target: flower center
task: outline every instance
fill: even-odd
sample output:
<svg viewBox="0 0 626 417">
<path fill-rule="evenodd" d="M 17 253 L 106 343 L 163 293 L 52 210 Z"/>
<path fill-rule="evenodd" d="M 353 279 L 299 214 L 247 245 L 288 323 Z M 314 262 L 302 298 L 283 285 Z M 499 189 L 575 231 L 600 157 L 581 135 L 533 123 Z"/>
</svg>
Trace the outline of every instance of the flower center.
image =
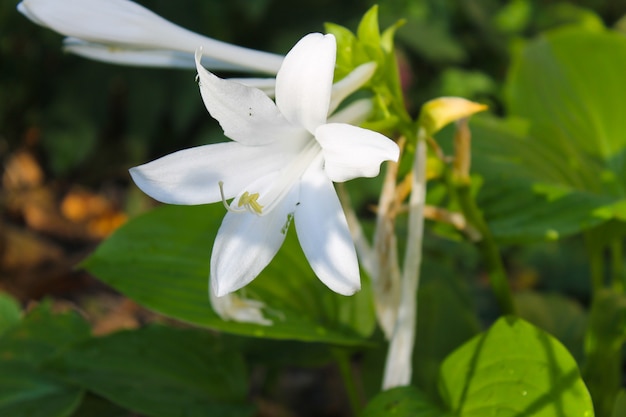
<svg viewBox="0 0 626 417">
<path fill-rule="evenodd" d="M 227 204 L 223 190 L 223 182 L 219 181 L 220 192 L 222 197 L 222 201 L 227 210 L 232 212 L 241 213 L 246 211 L 260 216 L 268 213 L 279 204 L 300 178 L 315 159 L 321 152 L 321 147 L 315 139 L 310 137 L 305 142 L 300 150 L 296 152 L 293 159 L 280 171 L 275 174 L 275 179 L 267 191 L 252 192 L 248 191 L 243 192 L 237 201 L 236 208 Z"/>
</svg>

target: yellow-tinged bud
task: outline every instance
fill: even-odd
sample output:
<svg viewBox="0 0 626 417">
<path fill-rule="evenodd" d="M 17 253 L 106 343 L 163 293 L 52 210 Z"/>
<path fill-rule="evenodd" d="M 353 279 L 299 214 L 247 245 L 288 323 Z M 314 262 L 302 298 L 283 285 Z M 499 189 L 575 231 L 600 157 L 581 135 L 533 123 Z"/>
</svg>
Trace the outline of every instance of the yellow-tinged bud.
<svg viewBox="0 0 626 417">
<path fill-rule="evenodd" d="M 421 109 L 419 122 L 420 126 L 424 128 L 428 135 L 434 134 L 450 123 L 460 119 L 466 118 L 476 113 L 486 110 L 489 106 L 478 103 L 459 97 L 440 97 L 429 101 L 424 104 Z"/>
</svg>

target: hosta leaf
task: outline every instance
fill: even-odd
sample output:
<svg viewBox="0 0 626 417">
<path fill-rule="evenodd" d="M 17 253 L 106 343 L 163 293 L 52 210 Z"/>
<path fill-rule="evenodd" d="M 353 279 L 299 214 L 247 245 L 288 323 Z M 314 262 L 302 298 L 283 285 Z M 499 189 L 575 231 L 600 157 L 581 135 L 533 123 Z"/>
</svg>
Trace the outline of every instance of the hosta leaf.
<svg viewBox="0 0 626 417">
<path fill-rule="evenodd" d="M 224 213 L 222 205 L 206 206 L 162 206 L 129 222 L 103 243 L 83 265 L 98 278 L 149 308 L 179 320 L 232 333 L 260 337 L 352 344 L 361 343 L 373 330 L 375 321 L 368 282 L 363 278 L 363 289 L 353 297 L 345 297 L 333 293 L 316 278 L 300 249 L 294 229 L 289 231 L 285 243 L 275 258 L 259 277 L 245 289 L 246 296 L 261 300 L 267 304 L 264 314 L 274 322 L 270 327 L 222 320 L 213 311 L 209 303 L 208 290 L 209 261 L 212 244 Z"/>
</svg>

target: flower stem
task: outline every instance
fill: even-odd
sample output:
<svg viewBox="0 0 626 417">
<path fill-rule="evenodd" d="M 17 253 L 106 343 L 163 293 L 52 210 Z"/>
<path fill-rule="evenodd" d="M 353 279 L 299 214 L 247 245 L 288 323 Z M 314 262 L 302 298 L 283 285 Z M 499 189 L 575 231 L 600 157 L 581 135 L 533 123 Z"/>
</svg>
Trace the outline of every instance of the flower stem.
<svg viewBox="0 0 626 417">
<path fill-rule="evenodd" d="M 474 226 L 481 236 L 481 239 L 476 243 L 486 264 L 489 280 L 501 312 L 505 315 L 516 314 L 516 310 L 508 280 L 497 244 L 496 244 L 492 234 L 479 209 L 471 192 L 469 184 L 461 184 L 456 186 L 457 197 L 463 213 L 468 223 Z"/>
<path fill-rule="evenodd" d="M 419 284 L 424 224 L 424 210 L 426 190 L 426 165 L 427 147 L 424 130 L 420 129 L 416 146 L 415 157 L 411 174 L 411 195 L 409 201 L 409 218 L 407 244 L 402 274 L 401 295 L 395 326 L 388 350 L 383 380 L 383 390 L 410 384 L 412 373 L 412 360 L 417 318 L 417 292 Z"/>
</svg>

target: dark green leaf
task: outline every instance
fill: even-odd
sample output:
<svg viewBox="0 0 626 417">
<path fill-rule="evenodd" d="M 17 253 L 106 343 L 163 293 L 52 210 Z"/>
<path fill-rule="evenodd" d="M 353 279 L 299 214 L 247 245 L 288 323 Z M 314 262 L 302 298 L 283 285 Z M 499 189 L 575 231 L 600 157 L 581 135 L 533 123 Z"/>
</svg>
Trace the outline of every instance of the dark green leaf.
<svg viewBox="0 0 626 417">
<path fill-rule="evenodd" d="M 122 332 L 98 339 L 92 339 L 76 345 L 50 363 L 49 367 L 62 377 L 124 407 L 146 415 L 155 417 L 245 416 L 251 415 L 252 407 L 244 403 L 247 393 L 247 378 L 242 358 L 237 353 L 224 350 L 216 337 L 204 331 L 156 326 L 133 331 Z"/>
<path fill-rule="evenodd" d="M 53 314 L 46 302 L 33 310 L 24 318 L 20 324 L 9 329 L 0 339 L 0 360 L 17 361 L 37 365 L 74 343 L 90 336 L 90 327 L 84 320 L 75 313 Z"/>
<path fill-rule="evenodd" d="M 0 359 L 0 415 L 4 417 L 63 417 L 70 416 L 79 404 L 81 400 L 83 392 L 80 388 L 70 386 L 44 374 L 26 363 L 14 362 Z"/>
<path fill-rule="evenodd" d="M 587 321 L 587 314 L 577 302 L 557 293 L 542 293 L 528 291 L 515 294 L 514 298 L 519 316 L 554 336 L 567 347 L 579 364 L 583 357 L 583 344 Z"/>
<path fill-rule="evenodd" d="M 73 343 L 89 337 L 90 331 L 88 324 L 74 313 L 52 315 L 48 304 L 44 303 L 35 308 L 18 324 L 13 326 L 4 333 L 0 339 L 0 415 L 10 417 L 54 417 L 70 416 L 82 399 L 83 389 L 67 384 L 45 370 L 41 364 Z"/>
<path fill-rule="evenodd" d="M 435 405 L 420 391 L 416 388 L 411 386 L 405 386 L 392 389 L 381 393 L 371 400 L 363 412 L 363 417 L 384 417 L 388 416 L 401 417 L 444 417 L 452 415 L 444 412 Z"/>
<path fill-rule="evenodd" d="M 436 276 L 435 279 L 427 280 L 420 286 L 418 300 L 418 325 L 414 355 L 414 364 L 413 383 L 422 389 L 424 393 L 434 398 L 438 395 L 436 385 L 432 383 L 437 379 L 441 364 L 448 355 L 465 342 L 479 333 L 480 327 L 468 296 L 461 286 L 457 277 Z"/>
</svg>

